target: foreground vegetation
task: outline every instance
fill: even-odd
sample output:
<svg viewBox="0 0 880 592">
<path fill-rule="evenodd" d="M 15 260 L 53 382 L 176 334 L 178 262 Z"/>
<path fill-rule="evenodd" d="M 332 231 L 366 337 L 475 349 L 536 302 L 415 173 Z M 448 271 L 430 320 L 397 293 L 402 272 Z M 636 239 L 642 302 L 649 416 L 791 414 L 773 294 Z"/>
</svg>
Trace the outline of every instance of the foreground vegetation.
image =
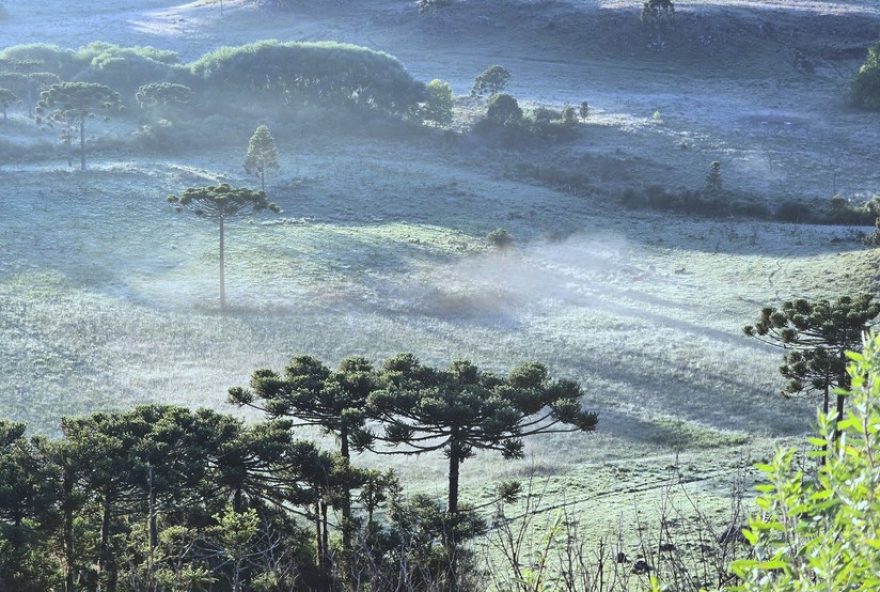
<svg viewBox="0 0 880 592">
<path fill-rule="evenodd" d="M 253 590 L 483 590 L 531 591 L 549 589 L 577 592 L 657 588 L 660 577 L 672 581 L 676 590 L 726 589 L 734 583 L 738 590 L 872 590 L 877 584 L 878 474 L 875 458 L 880 428 L 880 337 L 874 337 L 861 354 L 849 352 L 852 390 L 839 392 L 850 399 L 847 416 L 819 411 L 819 437 L 809 439 L 819 470 L 798 465 L 796 448 L 781 450 L 763 468 L 769 483 L 760 486 L 759 510 L 742 534 L 752 546 L 737 545 L 739 524 L 734 520 L 720 536 L 712 534 L 711 523 L 702 518 L 700 555 L 687 558 L 678 529 L 663 528 L 656 558 L 650 550 L 632 565 L 620 546 L 613 557 L 600 547 L 595 555 L 578 535 L 577 521 L 590 518 L 562 512 L 548 528 L 542 546 L 530 547 L 528 526 L 540 508 L 530 482 L 524 514 L 512 518 L 504 509 L 524 492 L 520 483 L 508 482 L 498 487 L 494 523 L 499 559 L 483 572 L 468 541 L 491 529 L 474 507 L 458 505 L 456 465 L 473 446 L 487 446 L 511 457 L 521 453 L 521 439 L 565 422 L 590 430 L 597 417 L 577 411 L 578 388 L 570 382 L 550 382 L 540 365 L 522 366 L 506 378 L 484 375 L 464 361 L 441 373 L 419 365 L 412 356 L 398 356 L 376 371 L 365 360 L 351 359 L 333 373 L 311 358 L 295 359 L 282 377 L 266 370 L 256 372 L 252 392 L 235 387 L 229 394 L 238 405 L 263 401 L 273 420 L 249 426 L 216 412 L 153 405 L 126 412 L 63 420 L 63 439 L 26 438 L 23 424 L 0 422 L 0 583 L 5 589 L 130 591 Z M 443 447 L 450 459 L 448 508 L 425 496 L 405 492 L 392 471 L 364 470 L 350 464 L 349 448 L 371 447 L 376 439 L 407 444 L 415 455 Z M 336 434 L 342 446 L 340 455 L 320 451 L 313 443 L 292 439 L 296 420 L 280 419 L 294 412 Z M 372 416 L 388 422 L 383 437 L 371 432 L 364 420 Z M 742 519 L 741 499 L 735 499 L 734 519 Z"/>
</svg>

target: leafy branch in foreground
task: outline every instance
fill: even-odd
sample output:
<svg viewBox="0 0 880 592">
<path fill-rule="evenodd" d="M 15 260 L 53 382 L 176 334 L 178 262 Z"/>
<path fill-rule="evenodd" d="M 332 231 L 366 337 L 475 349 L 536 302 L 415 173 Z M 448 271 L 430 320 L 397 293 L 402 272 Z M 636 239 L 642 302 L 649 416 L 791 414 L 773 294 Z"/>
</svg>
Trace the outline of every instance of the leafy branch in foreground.
<svg viewBox="0 0 880 592">
<path fill-rule="evenodd" d="M 880 335 L 866 337 L 863 353 L 849 352 L 848 381 L 852 387 L 841 395 L 850 398 L 849 412 L 841 419 L 823 412 L 818 413 L 818 435 L 809 439 L 809 443 L 820 448 L 809 454 L 825 458 L 815 475 L 805 475 L 794 448 L 779 450 L 771 461 L 758 467 L 764 473 L 766 482 L 758 487 L 760 513 L 752 518 L 744 533 L 754 548 L 757 558 L 733 562 L 731 569 L 744 580 L 740 592 L 816 592 L 830 590 L 870 591 L 880 589 Z M 836 447 L 828 446 L 835 438 L 841 443 Z"/>
</svg>

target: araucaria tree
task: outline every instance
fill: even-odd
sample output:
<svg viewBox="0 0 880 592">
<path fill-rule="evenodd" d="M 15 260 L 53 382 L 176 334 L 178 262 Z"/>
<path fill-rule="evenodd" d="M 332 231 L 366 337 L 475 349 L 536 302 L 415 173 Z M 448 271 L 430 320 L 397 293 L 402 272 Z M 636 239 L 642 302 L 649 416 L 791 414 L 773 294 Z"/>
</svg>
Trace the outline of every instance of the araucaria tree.
<svg viewBox="0 0 880 592">
<path fill-rule="evenodd" d="M 249 141 L 244 167 L 247 172 L 259 178 L 262 191 L 266 190 L 265 178 L 268 171 L 280 169 L 277 148 L 269 129 L 266 125 L 260 125 L 256 129 Z"/>
<path fill-rule="evenodd" d="M 821 393 L 823 413 L 829 413 L 830 399 L 836 388 L 848 389 L 850 385 L 845 351 L 861 351 L 863 334 L 876 324 L 880 309 L 880 303 L 874 301 L 873 296 L 865 294 L 855 297 L 843 296 L 834 301 L 820 300 L 813 302 L 801 299 L 784 303 L 780 309 L 769 307 L 763 309 L 757 323 L 743 327 L 745 334 L 785 350 L 780 372 L 788 381 L 783 391 L 784 396 Z M 845 397 L 838 394 L 836 402 L 837 420 L 842 421 L 844 414 Z"/>
<path fill-rule="evenodd" d="M 456 361 L 446 370 L 440 371 L 424 366 L 411 354 L 403 354 L 386 361 L 381 374 L 386 387 L 369 395 L 367 413 L 385 424 L 384 433 L 373 435 L 376 441 L 404 447 L 401 453 L 413 454 L 440 451 L 449 459 L 447 512 L 455 515 L 459 510 L 459 476 L 461 464 L 478 450 L 498 452 L 505 458 L 522 458 L 525 438 L 541 434 L 594 430 L 599 416 L 581 409 L 580 400 L 583 393 L 577 383 L 565 380 L 551 380 L 545 367 L 536 363 L 528 363 L 514 369 L 505 377 L 482 371 L 469 361 Z"/>
<path fill-rule="evenodd" d="M 78 128 L 80 145 L 81 170 L 86 170 L 85 135 L 85 121 L 101 112 L 106 116 L 113 112 L 117 112 L 123 109 L 118 93 L 101 84 L 81 82 L 63 82 L 51 86 L 41 93 L 41 97 L 36 109 L 38 122 L 46 121 L 49 125 L 58 124 L 68 128 Z"/>
<path fill-rule="evenodd" d="M 155 82 L 140 86 L 137 91 L 135 96 L 139 106 L 143 110 L 152 110 L 165 108 L 175 106 L 186 105 L 192 100 L 193 92 L 191 88 L 185 85 L 175 83 L 163 82 Z"/>
<path fill-rule="evenodd" d="M 675 13 L 675 6 L 673 0 L 645 0 L 642 7 L 641 15 L 641 19 L 644 23 L 653 25 L 656 33 L 656 40 L 655 44 L 658 48 L 663 46 L 662 32 L 667 23 L 673 20 Z"/>
<path fill-rule="evenodd" d="M 365 442 L 365 408 L 369 395 L 377 389 L 379 384 L 378 374 L 369 361 L 360 357 L 351 357 L 342 361 L 337 370 L 332 371 L 319 360 L 310 356 L 299 356 L 292 359 L 281 375 L 269 369 L 258 370 L 252 374 L 249 390 L 238 387 L 229 390 L 229 402 L 239 406 L 247 406 L 264 412 L 269 419 L 290 419 L 293 426 L 316 426 L 335 436 L 339 442 L 339 451 L 346 468 L 350 463 L 352 449 L 361 450 Z M 350 491 L 341 492 L 343 548 L 350 548 L 352 523 Z"/>
<path fill-rule="evenodd" d="M 219 227 L 219 261 L 220 307 L 223 312 L 226 306 L 225 283 L 225 223 L 256 213 L 268 210 L 277 213 L 281 211 L 277 205 L 268 201 L 264 192 L 251 190 L 246 188 L 234 188 L 227 184 L 215 186 L 194 187 L 186 189 L 180 196 L 169 196 L 168 201 L 179 211 L 189 210 L 197 216 L 216 222 Z"/>
</svg>

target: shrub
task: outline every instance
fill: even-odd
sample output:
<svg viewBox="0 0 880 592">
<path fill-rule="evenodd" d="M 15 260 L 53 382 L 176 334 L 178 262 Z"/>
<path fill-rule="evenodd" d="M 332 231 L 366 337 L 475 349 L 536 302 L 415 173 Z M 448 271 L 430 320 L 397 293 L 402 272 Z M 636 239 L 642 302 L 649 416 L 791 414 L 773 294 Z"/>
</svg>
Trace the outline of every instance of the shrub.
<svg viewBox="0 0 880 592">
<path fill-rule="evenodd" d="M 852 87 L 852 100 L 855 105 L 867 109 L 877 110 L 880 109 L 880 43 L 869 48 L 866 61 L 860 68 L 854 79 Z"/>
<path fill-rule="evenodd" d="M 562 111 L 561 115 L 562 123 L 567 126 L 571 127 L 576 125 L 578 121 L 578 115 L 576 110 L 571 106 L 565 106 Z"/>
<path fill-rule="evenodd" d="M 815 475 L 805 475 L 794 448 L 778 450 L 771 462 L 758 467 L 765 475 L 766 483 L 759 486 L 758 505 L 762 512 L 752 518 L 744 534 L 752 545 L 756 555 L 755 559 L 734 561 L 731 569 L 743 579 L 741 589 L 745 592 L 817 592 L 827 590 L 871 590 L 880 586 L 880 554 L 877 549 L 880 538 L 880 471 L 877 464 L 880 457 L 880 336 L 867 337 L 863 354 L 849 353 L 851 382 L 849 413 L 836 427 L 842 434 L 838 444 L 833 439 L 835 424 L 834 414 L 818 414 L 818 435 L 808 440 L 815 448 L 809 455 L 825 459 Z"/>
<path fill-rule="evenodd" d="M 516 99 L 508 94 L 496 94 L 490 99 L 487 110 L 486 119 L 493 124 L 501 126 L 519 122 L 523 118 L 523 113 Z"/>
<path fill-rule="evenodd" d="M 552 121 L 558 121 L 562 119 L 562 113 L 553 109 L 542 107 L 537 107 L 532 112 L 532 116 L 535 122 L 542 123 L 548 123 Z"/>
<path fill-rule="evenodd" d="M 499 228 L 488 233 L 487 240 L 492 246 L 500 250 L 505 250 L 513 246 L 514 240 L 512 236 L 504 228 Z"/>
<path fill-rule="evenodd" d="M 806 203 L 790 200 L 786 200 L 779 205 L 775 212 L 775 218 L 781 221 L 799 223 L 808 222 L 812 217 L 813 211 Z"/>
</svg>

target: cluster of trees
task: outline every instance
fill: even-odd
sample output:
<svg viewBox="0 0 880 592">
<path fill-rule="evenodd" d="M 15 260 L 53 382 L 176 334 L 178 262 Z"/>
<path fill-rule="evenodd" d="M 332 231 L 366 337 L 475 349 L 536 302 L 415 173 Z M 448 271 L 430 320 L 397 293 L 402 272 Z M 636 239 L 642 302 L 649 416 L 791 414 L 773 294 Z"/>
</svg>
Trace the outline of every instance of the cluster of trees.
<svg viewBox="0 0 880 592">
<path fill-rule="evenodd" d="M 506 458 L 522 457 L 524 438 L 558 431 L 593 430 L 598 416 L 580 409 L 581 388 L 574 382 L 551 379 L 543 365 L 524 364 L 504 376 L 486 372 L 464 360 L 442 370 L 423 365 L 411 354 L 395 356 L 377 368 L 364 358 L 345 359 L 335 371 L 310 356 L 295 357 L 283 371 L 256 370 L 248 388 L 229 389 L 230 402 L 263 411 L 267 421 L 249 425 L 222 413 L 154 404 L 129 411 L 62 420 L 61 439 L 26 438 L 24 425 L 0 421 L 0 590 L 122 591 L 395 589 L 428 581 L 436 589 L 456 589 L 459 565 L 467 559 L 460 543 L 486 528 L 470 506 L 459 502 L 459 466 L 479 450 L 499 453 Z M 406 497 L 392 472 L 357 468 L 352 454 L 363 449 L 382 454 L 441 452 L 449 459 L 447 508 L 424 496 Z M 334 453 L 293 437 L 302 426 L 317 426 L 335 437 L 339 447 Z M 508 485 L 504 496 L 514 495 L 516 488 Z"/>
<path fill-rule="evenodd" d="M 503 142 L 512 144 L 543 139 L 563 139 L 569 136 L 580 120 L 586 121 L 590 113 L 589 103 L 585 101 L 577 108 L 568 105 L 559 111 L 543 107 L 539 107 L 526 114 L 514 96 L 504 92 L 513 75 L 504 66 L 494 65 L 489 67 L 475 78 L 471 91 L 471 97 L 487 97 L 486 116 L 473 128 L 477 133 L 499 137 Z"/>
<path fill-rule="evenodd" d="M 81 165 L 85 169 L 86 121 L 96 116 L 107 116 L 128 109 L 136 110 L 144 118 L 157 120 L 183 114 L 229 112 L 231 99 L 246 97 L 236 109 L 278 113 L 281 118 L 301 106 L 316 106 L 325 111 L 350 112 L 360 118 L 376 116 L 449 123 L 452 113 L 452 95 L 449 86 L 436 80 L 428 86 L 413 79 L 398 60 L 389 55 L 353 45 L 330 43 L 285 43 L 266 41 L 238 47 L 225 47 L 205 55 L 191 64 L 183 64 L 175 52 L 145 47 L 124 47 L 98 42 L 74 51 L 47 45 L 17 45 L 0 51 L 0 109 L 6 122 L 9 110 L 21 105 L 27 108 L 29 118 L 35 109 L 38 124 L 56 127 L 72 161 L 73 146 L 78 140 Z"/>
<path fill-rule="evenodd" d="M 880 314 L 880 305 L 870 293 L 853 297 L 845 295 L 833 301 L 825 299 L 814 301 L 803 299 L 784 302 L 780 308 L 770 306 L 762 309 L 758 321 L 743 328 L 744 334 L 785 350 L 780 372 L 787 382 L 782 392 L 786 397 L 805 396 L 810 397 L 821 396 L 821 413 L 829 415 L 832 396 L 836 399 L 835 417 L 837 423 L 844 422 L 846 391 L 851 387 L 851 377 L 847 370 L 849 362 L 847 352 L 861 351 L 863 336 L 877 325 Z M 840 432 L 835 427 L 832 434 L 836 440 Z"/>
</svg>

